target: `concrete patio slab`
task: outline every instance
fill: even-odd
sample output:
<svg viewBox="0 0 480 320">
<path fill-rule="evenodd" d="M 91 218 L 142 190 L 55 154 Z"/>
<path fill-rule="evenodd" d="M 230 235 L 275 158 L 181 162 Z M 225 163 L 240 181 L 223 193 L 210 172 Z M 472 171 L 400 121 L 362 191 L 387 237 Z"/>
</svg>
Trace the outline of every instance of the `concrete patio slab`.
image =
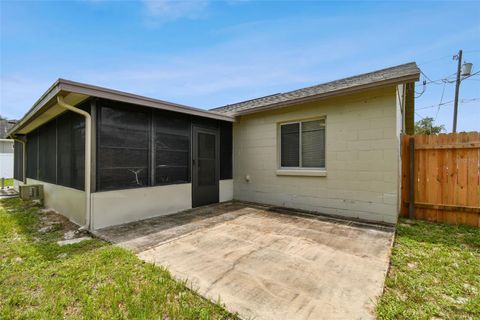
<svg viewBox="0 0 480 320">
<path fill-rule="evenodd" d="M 194 221 L 182 226 L 184 232 L 158 231 L 153 238 L 162 242 L 144 249 L 141 240 L 136 250 L 140 258 L 146 261 L 165 266 L 179 279 L 187 279 L 194 289 L 209 299 L 217 300 L 219 297 L 229 310 L 239 313 L 243 318 L 266 319 L 373 319 L 376 299 L 381 295 L 388 266 L 393 234 L 392 230 L 365 226 L 361 227 L 343 222 L 327 220 L 300 214 L 286 214 L 255 207 L 243 205 L 237 208 L 231 207 L 233 211 L 225 210 L 216 216 L 204 218 L 200 228 Z M 131 240 L 126 241 L 131 245 L 136 243 Z"/>
</svg>

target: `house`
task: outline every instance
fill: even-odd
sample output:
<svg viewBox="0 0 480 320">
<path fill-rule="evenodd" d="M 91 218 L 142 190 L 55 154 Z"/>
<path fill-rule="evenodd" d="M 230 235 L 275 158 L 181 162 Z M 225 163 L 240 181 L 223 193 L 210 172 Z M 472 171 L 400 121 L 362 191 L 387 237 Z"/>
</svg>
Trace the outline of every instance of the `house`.
<svg viewBox="0 0 480 320">
<path fill-rule="evenodd" d="M 13 152 L 14 154 L 14 147 L 13 145 L 14 141 L 10 139 L 4 139 L 7 137 L 7 133 L 12 126 L 16 123 L 15 120 L 9 120 L 5 119 L 0 116 L 0 178 L 13 178 L 14 174 L 13 170 L 14 168 L 13 163 L 14 157 Z"/>
<path fill-rule="evenodd" d="M 46 206 L 57 210 L 73 221 L 92 230 L 233 199 L 351 218 L 392 224 L 397 221 L 400 203 L 400 136 L 413 130 L 414 84 L 419 78 L 419 70 L 414 62 L 397 66 L 319 85 L 233 104 L 207 111 L 118 91 L 61 79 L 55 82 L 8 134 L 16 141 L 15 184 L 44 184 Z"/>
<path fill-rule="evenodd" d="M 13 178 L 14 176 L 14 141 L 10 139 L 0 139 L 0 178 Z"/>
</svg>

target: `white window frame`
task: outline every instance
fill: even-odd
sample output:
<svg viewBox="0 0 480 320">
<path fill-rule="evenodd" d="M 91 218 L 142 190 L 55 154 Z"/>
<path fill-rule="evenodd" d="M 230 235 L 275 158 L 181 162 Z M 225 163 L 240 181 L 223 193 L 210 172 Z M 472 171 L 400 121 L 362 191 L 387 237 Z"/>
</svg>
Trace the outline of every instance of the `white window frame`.
<svg viewBox="0 0 480 320">
<path fill-rule="evenodd" d="M 278 149 L 277 158 L 277 164 L 278 162 L 276 173 L 278 175 L 306 176 L 326 176 L 327 171 L 326 170 L 326 151 L 327 147 L 325 142 L 325 167 L 302 167 L 302 122 L 319 121 L 323 120 L 324 124 L 323 125 L 325 129 L 325 141 L 327 141 L 327 124 L 326 117 L 318 117 L 316 118 L 310 118 L 292 121 L 278 123 L 277 138 L 277 151 Z M 282 167 L 281 164 L 281 144 L 282 146 L 281 139 L 281 130 L 282 126 L 290 124 L 299 124 L 299 167 Z"/>
</svg>

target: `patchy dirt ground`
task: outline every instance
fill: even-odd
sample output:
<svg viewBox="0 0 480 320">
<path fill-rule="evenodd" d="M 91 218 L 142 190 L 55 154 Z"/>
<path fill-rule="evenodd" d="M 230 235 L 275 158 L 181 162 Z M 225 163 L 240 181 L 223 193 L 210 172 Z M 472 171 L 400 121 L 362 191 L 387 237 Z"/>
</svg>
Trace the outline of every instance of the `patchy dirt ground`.
<svg viewBox="0 0 480 320">
<path fill-rule="evenodd" d="M 220 306 L 204 299 L 181 283 L 172 279 L 168 271 L 142 262 L 132 253 L 95 238 L 66 245 L 59 245 L 58 241 L 77 240 L 86 236 L 85 231 L 79 231 L 77 226 L 55 212 L 41 209 L 34 203 L 15 198 L 0 200 L 0 319 L 206 319 L 237 319 Z"/>
</svg>

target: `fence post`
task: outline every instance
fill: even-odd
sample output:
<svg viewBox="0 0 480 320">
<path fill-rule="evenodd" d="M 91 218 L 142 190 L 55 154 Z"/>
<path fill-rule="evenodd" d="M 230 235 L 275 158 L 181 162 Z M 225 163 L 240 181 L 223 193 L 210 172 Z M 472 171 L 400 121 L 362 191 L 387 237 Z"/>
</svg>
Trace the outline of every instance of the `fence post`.
<svg viewBox="0 0 480 320">
<path fill-rule="evenodd" d="M 414 164 L 415 156 L 414 158 L 415 146 L 415 138 L 410 136 L 409 141 L 409 218 L 414 220 L 415 216 L 415 183 L 414 178 L 415 176 L 414 171 L 415 167 Z"/>
</svg>

